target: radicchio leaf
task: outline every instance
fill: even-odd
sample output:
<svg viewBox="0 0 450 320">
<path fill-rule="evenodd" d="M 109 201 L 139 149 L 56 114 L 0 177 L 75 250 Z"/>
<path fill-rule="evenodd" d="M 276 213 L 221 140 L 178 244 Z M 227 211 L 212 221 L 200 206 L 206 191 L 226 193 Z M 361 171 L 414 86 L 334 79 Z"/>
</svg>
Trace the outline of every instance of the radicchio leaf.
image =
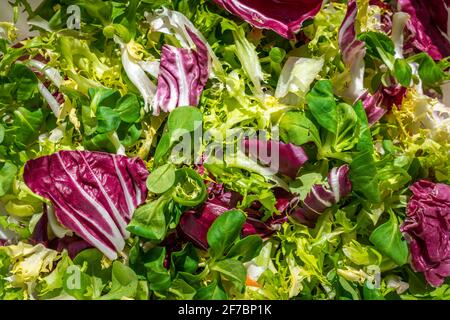
<svg viewBox="0 0 450 320">
<path fill-rule="evenodd" d="M 295 210 L 291 215 L 292 217 L 296 218 L 299 222 L 311 227 L 313 226 L 319 215 L 332 206 L 337 203 L 349 194 L 351 191 L 352 186 L 349 177 L 349 165 L 343 165 L 341 166 L 332 168 L 328 175 L 328 186 L 317 184 L 313 185 L 310 192 L 308 193 L 303 202 L 303 206 Z"/>
<path fill-rule="evenodd" d="M 411 41 L 407 41 L 419 51 L 424 51 L 434 59 L 437 60 L 450 56 L 450 46 L 448 30 L 448 14 L 449 0 L 398 0 L 399 10 L 410 14 L 410 19 L 407 24 L 408 31 L 409 29 Z"/>
<path fill-rule="evenodd" d="M 442 183 L 435 183 L 425 180 L 421 180 L 414 183 L 410 188 L 413 194 L 408 203 L 407 210 L 407 217 L 402 225 L 400 229 L 404 234 L 409 243 L 411 255 L 411 263 L 415 271 L 419 272 L 423 272 L 426 279 L 430 284 L 436 287 L 442 285 L 446 277 L 450 277 L 450 186 Z"/>
<path fill-rule="evenodd" d="M 164 112 L 169 112 L 179 106 L 197 106 L 200 96 L 207 81 L 209 72 L 207 63 L 208 55 L 205 46 L 200 42 L 196 50 L 175 47 L 167 45 L 163 45 L 159 72 L 157 92 L 154 101 L 154 110 L 161 108 Z M 196 38 L 194 33 L 191 37 Z"/>
<path fill-rule="evenodd" d="M 304 21 L 314 17 L 319 11 L 322 5 L 323 0 L 310 0 L 306 1 L 292 0 L 213 0 L 218 4 L 233 14 L 238 16 L 254 26 L 260 28 L 270 29 L 284 37 L 290 39 L 295 39 L 295 35 L 300 29 Z"/>
<path fill-rule="evenodd" d="M 369 125 L 373 124 L 380 120 L 382 116 L 394 106 L 400 107 L 402 103 L 403 99 L 406 94 L 406 88 L 401 86 L 402 85 L 394 84 L 389 87 L 386 87 L 382 85 L 380 87 L 374 94 L 370 94 L 367 90 L 357 99 L 362 101 L 368 120 Z"/>
<path fill-rule="evenodd" d="M 364 68 L 365 70 L 364 58 L 366 51 L 364 42 L 357 39 L 355 27 L 355 23 L 358 10 L 356 0 L 351 0 L 348 2 L 347 13 L 340 27 L 338 38 L 339 46 L 344 63 L 350 69 L 351 81 L 347 94 L 352 98 L 356 99 L 364 93 L 364 86 L 363 82 L 364 78 Z"/>
<path fill-rule="evenodd" d="M 48 209 L 52 208 L 45 204 L 43 206 L 43 213 L 36 225 L 31 236 L 30 240 L 33 245 L 41 244 L 50 249 L 56 250 L 60 252 L 64 250 L 67 250 L 69 257 L 73 259 L 79 252 L 87 248 L 93 247 L 89 243 L 79 237 L 75 235 L 70 236 L 56 237 L 50 240 L 48 232 L 50 228 L 49 213 Z"/>
<path fill-rule="evenodd" d="M 210 71 L 216 75 L 222 75 L 224 72 L 221 63 L 204 37 L 195 27 L 193 23 L 185 16 L 179 12 L 170 10 L 166 8 L 154 11 L 154 14 L 145 13 L 146 18 L 151 27 L 152 31 L 173 35 L 179 42 L 181 46 L 186 49 L 193 49 L 199 51 L 204 47 L 208 53 L 208 57 L 204 62 L 208 64 L 208 72 Z"/>
<path fill-rule="evenodd" d="M 308 159 L 308 158 L 303 148 L 290 143 L 285 143 L 273 140 L 265 140 L 253 138 L 243 139 L 243 147 L 246 153 L 248 153 L 253 160 L 257 160 L 263 164 L 269 166 L 280 173 L 290 177 L 295 178 L 299 169 Z"/>
<path fill-rule="evenodd" d="M 217 217 L 228 210 L 236 208 L 237 203 L 242 199 L 241 195 L 235 192 L 224 190 L 222 185 L 213 183 L 208 186 L 209 199 L 204 205 L 196 209 L 187 211 L 181 216 L 180 222 L 178 228 L 180 234 L 185 240 L 193 242 L 196 246 L 204 250 L 208 250 L 207 233 L 210 227 Z M 262 215 L 258 210 L 258 203 L 256 203 L 246 210 L 247 218 L 242 228 L 241 232 L 244 237 L 249 235 L 256 234 L 264 238 L 266 238 L 278 230 L 283 223 L 287 221 L 286 213 L 291 203 L 297 199 L 291 194 L 287 195 L 287 192 L 276 189 L 277 203 L 277 208 L 281 214 L 272 217 L 265 221 L 261 221 Z"/>
<path fill-rule="evenodd" d="M 60 151 L 54 154 L 27 161 L 24 170 L 24 181 L 32 191 L 51 201 L 55 210 L 55 216 L 62 225 L 78 234 L 84 240 L 104 253 L 109 258 L 114 260 L 117 256 L 117 251 L 121 251 L 124 247 L 124 240 L 128 235 L 126 228 L 136 207 L 143 203 L 147 195 L 146 182 L 148 171 L 143 161 L 138 158 L 132 158 L 100 152 L 78 151 Z"/>
</svg>

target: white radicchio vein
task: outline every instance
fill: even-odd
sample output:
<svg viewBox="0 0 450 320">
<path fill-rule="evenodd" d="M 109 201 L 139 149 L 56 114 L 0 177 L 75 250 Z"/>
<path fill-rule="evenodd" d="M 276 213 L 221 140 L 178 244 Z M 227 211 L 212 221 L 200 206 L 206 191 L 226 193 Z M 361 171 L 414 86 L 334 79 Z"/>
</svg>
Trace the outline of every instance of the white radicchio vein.
<svg viewBox="0 0 450 320">
<path fill-rule="evenodd" d="M 108 235 L 108 238 L 118 250 L 124 247 L 124 241 L 120 232 L 113 220 L 107 211 L 103 207 L 99 206 L 97 202 L 93 199 L 91 197 L 87 192 L 80 187 L 78 183 L 67 170 L 62 159 L 60 154 L 56 153 L 57 158 L 64 172 L 66 173 L 82 196 L 94 207 L 104 220 L 111 230 L 111 234 Z M 83 216 L 82 214 L 73 208 L 76 212 Z"/>
<path fill-rule="evenodd" d="M 123 217 L 120 213 L 110 197 L 97 177 L 83 154 L 81 153 L 80 155 L 86 165 L 86 166 L 93 177 L 99 189 L 104 197 L 105 197 L 110 208 L 113 213 L 114 218 L 118 225 L 123 236 L 128 237 L 130 233 L 126 231 L 127 222 L 125 221 Z"/>
</svg>

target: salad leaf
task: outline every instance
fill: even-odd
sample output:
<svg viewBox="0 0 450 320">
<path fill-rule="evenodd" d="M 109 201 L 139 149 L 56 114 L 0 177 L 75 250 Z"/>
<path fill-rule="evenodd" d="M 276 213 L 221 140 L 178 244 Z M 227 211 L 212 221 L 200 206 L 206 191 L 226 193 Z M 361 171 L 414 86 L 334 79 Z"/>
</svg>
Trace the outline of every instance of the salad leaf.
<svg viewBox="0 0 450 320">
<path fill-rule="evenodd" d="M 219 0 L 214 1 L 233 14 L 243 19 L 249 23 L 257 27 L 270 29 L 276 32 L 282 36 L 291 39 L 295 37 L 295 33 L 298 32 L 303 22 L 308 19 L 313 18 L 315 14 L 319 11 L 322 5 L 322 1 L 317 0 L 306 3 L 299 3 L 295 1 L 287 1 L 280 5 L 275 1 L 269 1 L 262 3 L 255 1 L 241 1 Z"/>
<path fill-rule="evenodd" d="M 90 244 L 96 247 L 111 259 L 115 259 L 117 255 L 116 251 L 122 250 L 124 246 L 124 239 L 127 235 L 125 228 L 131 217 L 135 208 L 145 200 L 147 191 L 145 184 L 148 172 L 142 160 L 96 152 L 78 151 L 61 151 L 54 154 L 31 160 L 26 164 L 24 171 L 24 180 L 31 190 L 44 197 L 51 200 L 55 208 L 55 215 L 62 225 L 74 231 Z M 117 188 L 119 185 L 122 191 L 120 194 L 113 192 L 111 188 Z M 67 193 L 66 184 L 72 185 L 72 193 Z M 78 210 L 80 199 L 84 199 L 84 203 Z M 80 171 L 87 175 L 84 179 L 80 176 Z M 51 175 L 53 179 L 43 178 Z M 89 211 L 89 217 L 85 216 Z M 95 194 L 91 190 L 96 190 Z"/>
<path fill-rule="evenodd" d="M 374 230 L 370 236 L 370 240 L 375 246 L 379 251 L 385 254 L 390 258 L 398 265 L 402 265 L 406 263 L 408 258 L 408 248 L 406 242 L 402 238 L 397 220 L 394 214 L 390 213 L 390 219 L 385 223 L 381 225 Z"/>
<path fill-rule="evenodd" d="M 157 168 L 157 169 L 150 173 L 149 177 L 147 179 L 147 189 L 151 192 L 161 194 L 165 192 L 171 188 L 175 184 L 176 178 L 176 174 L 175 167 L 169 163 Z"/>
<path fill-rule="evenodd" d="M 223 255 L 226 250 L 236 239 L 238 237 L 243 224 L 245 221 L 245 217 L 244 213 L 238 210 L 232 210 L 225 212 L 216 219 L 215 220 L 209 229 L 207 235 L 207 240 L 210 247 L 211 253 L 213 257 L 219 257 Z"/>
</svg>

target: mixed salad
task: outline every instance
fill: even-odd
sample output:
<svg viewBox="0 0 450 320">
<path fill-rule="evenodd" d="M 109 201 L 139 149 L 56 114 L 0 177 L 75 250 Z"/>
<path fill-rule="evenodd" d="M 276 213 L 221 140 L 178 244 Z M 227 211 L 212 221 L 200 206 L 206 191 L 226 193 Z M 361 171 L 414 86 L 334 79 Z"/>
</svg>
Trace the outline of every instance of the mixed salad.
<svg viewBox="0 0 450 320">
<path fill-rule="evenodd" d="M 449 0 L 113 0 L 43 0 L 37 7 L 26 0 L 9 0 L 14 12 L 13 21 L 0 21 L 0 299 L 450 299 L 450 40 Z M 32 34 L 18 39 L 16 21 L 26 14 Z"/>
</svg>

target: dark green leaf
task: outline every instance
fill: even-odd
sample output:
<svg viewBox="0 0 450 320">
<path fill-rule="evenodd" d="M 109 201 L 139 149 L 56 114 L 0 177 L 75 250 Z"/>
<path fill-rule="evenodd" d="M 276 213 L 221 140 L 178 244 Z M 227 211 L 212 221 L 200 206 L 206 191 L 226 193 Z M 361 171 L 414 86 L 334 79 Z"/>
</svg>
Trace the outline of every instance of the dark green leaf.
<svg viewBox="0 0 450 320">
<path fill-rule="evenodd" d="M 270 59 L 274 62 L 280 64 L 281 64 L 283 60 L 286 55 L 286 51 L 284 49 L 276 47 L 274 47 L 270 50 L 269 55 Z"/>
<path fill-rule="evenodd" d="M 242 211 L 238 210 L 231 210 L 224 213 L 217 218 L 211 226 L 207 234 L 207 241 L 210 247 L 211 256 L 216 258 L 220 257 L 224 254 L 226 249 L 238 238 L 242 227 L 246 219 L 245 215 Z"/>
<path fill-rule="evenodd" d="M 357 142 L 359 133 L 358 118 L 352 106 L 345 103 L 339 103 L 336 107 L 336 119 L 337 123 L 336 130 L 335 134 L 326 138 L 332 140 L 331 144 L 334 150 L 335 151 L 339 152 L 352 149 Z"/>
<path fill-rule="evenodd" d="M 384 62 L 388 68 L 392 70 L 394 61 L 394 57 L 395 52 L 394 45 L 391 39 L 386 35 L 382 33 L 370 31 L 360 34 L 357 39 L 364 41 L 366 45 L 366 54 L 372 57 L 380 60 Z"/>
<path fill-rule="evenodd" d="M 389 220 L 375 229 L 370 236 L 369 241 L 382 253 L 393 260 L 396 264 L 400 266 L 408 262 L 408 247 L 406 241 L 402 239 L 402 235 L 400 231 L 397 219 L 394 213 L 391 211 Z"/>
<path fill-rule="evenodd" d="M 3 125 L 1 123 L 0 126 L 0 145 L 3 142 L 5 134 L 5 129 Z"/>
<path fill-rule="evenodd" d="M 18 107 L 14 112 L 14 128 L 15 126 L 14 135 L 14 140 L 17 146 L 21 148 L 26 148 L 30 144 L 35 141 L 39 134 L 39 130 L 44 120 L 44 116 L 41 109 L 31 111 L 23 107 Z"/>
<path fill-rule="evenodd" d="M 229 298 L 228 297 L 220 282 L 216 281 L 218 280 L 213 280 L 208 286 L 199 288 L 195 297 L 196 300 L 226 300 Z"/>
<path fill-rule="evenodd" d="M 133 123 L 139 120 L 140 116 L 140 110 L 141 108 L 140 103 L 136 95 L 132 94 L 127 94 L 119 99 L 116 105 L 115 110 L 119 115 L 121 120 L 128 123 Z"/>
<path fill-rule="evenodd" d="M 83 300 L 88 299 L 87 291 L 89 286 L 92 284 L 92 278 L 83 272 L 79 266 L 74 265 L 67 269 L 63 277 L 63 288 L 65 292 L 74 297 L 78 300 Z"/>
<path fill-rule="evenodd" d="M 176 169 L 174 165 L 170 163 L 168 163 L 153 170 L 148 177 L 146 183 L 149 191 L 157 194 L 161 194 L 165 192 L 171 188 L 175 184 L 175 180 L 176 176 L 175 173 Z"/>
<path fill-rule="evenodd" d="M 77 254 L 73 261 L 75 265 L 79 265 L 81 268 L 85 262 L 87 267 L 85 271 L 88 275 L 93 276 L 100 278 L 104 282 L 108 281 L 111 276 L 111 267 L 103 269 L 102 264 L 102 259 L 104 256 L 98 249 L 94 248 L 90 248 L 84 250 Z"/>
<path fill-rule="evenodd" d="M 332 85 L 331 81 L 327 80 L 321 80 L 316 82 L 316 83 L 312 89 L 307 95 L 306 98 L 308 105 L 308 107 L 314 117 L 321 126 L 331 132 L 336 134 L 337 122 L 337 115 L 335 98 L 334 98 Z"/>
<path fill-rule="evenodd" d="M 249 261 L 258 255 L 262 247 L 263 242 L 260 236 L 256 235 L 250 235 L 235 243 L 230 250 L 226 257 L 227 258 L 237 258 L 240 262 L 245 262 Z"/>
<path fill-rule="evenodd" d="M 11 190 L 17 171 L 17 167 L 13 164 L 11 162 L 7 161 L 0 170 L 0 197 L 4 196 L 6 194 Z"/>
<path fill-rule="evenodd" d="M 286 143 L 292 143 L 298 145 L 302 145 L 308 142 L 313 142 L 320 147 L 320 136 L 318 130 L 312 121 L 307 118 L 303 112 L 295 111 L 288 112 L 281 118 L 279 126 L 281 139 Z"/>
<path fill-rule="evenodd" d="M 363 296 L 364 300 L 385 300 L 384 296 L 381 293 L 379 289 L 374 288 L 370 288 L 367 283 L 365 283 L 363 289 Z"/>
<path fill-rule="evenodd" d="M 431 57 L 423 53 L 421 56 L 422 59 L 419 63 L 418 73 L 424 84 L 430 86 L 434 86 L 439 85 L 442 81 L 444 77 L 444 73 L 434 61 Z"/>
<path fill-rule="evenodd" d="M 153 240 L 162 240 L 166 233 L 167 225 L 166 227 L 165 209 L 170 198 L 164 195 L 153 201 L 138 207 L 134 213 L 131 221 L 127 228 L 128 231 L 136 235 Z"/>
<path fill-rule="evenodd" d="M 142 130 L 140 128 L 139 124 L 134 124 L 130 125 L 125 123 L 126 122 L 122 122 L 117 131 L 118 136 L 120 140 L 120 141 L 124 147 L 129 147 L 135 144 L 139 139 L 141 135 Z"/>
<path fill-rule="evenodd" d="M 360 125 L 359 140 L 357 146 L 358 151 L 354 156 L 352 161 L 350 164 L 350 174 L 349 176 L 352 183 L 352 187 L 353 191 L 360 194 L 370 201 L 376 203 L 380 201 L 379 180 L 377 170 L 373 156 L 374 149 L 372 139 L 365 112 L 361 102 L 360 101 L 355 105 L 354 109 L 358 117 Z"/>
<path fill-rule="evenodd" d="M 198 108 L 189 106 L 182 106 L 184 107 L 179 107 L 173 110 L 169 115 L 168 121 L 168 125 L 169 131 L 173 132 L 178 129 L 185 130 L 188 132 L 193 132 L 202 125 L 202 120 L 203 116 L 201 112 Z"/>
<path fill-rule="evenodd" d="M 236 260 L 232 259 L 225 259 L 227 260 L 222 260 L 214 264 L 211 269 L 218 272 L 222 275 L 222 278 L 232 283 L 238 291 L 242 292 L 245 288 L 246 274 L 246 270 L 242 263 Z"/>
<path fill-rule="evenodd" d="M 198 205 L 202 203 L 206 200 L 207 194 L 206 186 L 202 178 L 196 171 L 191 168 L 186 167 L 180 169 L 176 171 L 176 184 L 172 194 L 172 197 L 174 201 L 184 206 L 188 206 L 193 207 Z"/>
<path fill-rule="evenodd" d="M 115 131 L 117 130 L 120 124 L 120 119 L 119 115 L 115 110 L 108 107 L 104 107 L 102 106 L 98 108 L 97 113 L 97 122 L 98 120 L 97 131 L 99 133 L 103 133 Z"/>
<path fill-rule="evenodd" d="M 176 272 L 182 271 L 183 272 L 193 273 L 197 270 L 199 258 L 197 253 L 195 249 L 192 244 L 193 243 L 188 243 L 182 250 L 171 253 L 171 261 L 173 268 Z"/>
<path fill-rule="evenodd" d="M 372 153 L 368 151 L 363 151 L 356 154 L 350 164 L 350 174 L 349 176 L 352 183 L 352 187 L 353 191 L 359 193 L 363 196 L 368 200 L 375 203 L 381 202 L 380 201 L 379 183 L 377 175 L 377 170 L 375 166 L 375 162 L 373 158 Z"/>
<path fill-rule="evenodd" d="M 154 162 L 155 164 L 159 164 L 164 156 L 168 153 L 172 145 L 171 136 L 169 132 L 165 132 L 161 137 L 155 151 L 154 158 Z"/>
<path fill-rule="evenodd" d="M 171 277 L 169 272 L 164 266 L 164 262 L 166 255 L 166 251 L 164 247 L 156 247 L 147 252 L 147 259 L 145 265 L 147 272 L 147 278 L 149 282 L 149 286 L 151 290 L 158 291 L 165 291 L 170 288 L 171 282 Z"/>
<path fill-rule="evenodd" d="M 394 65 L 394 73 L 397 80 L 401 85 L 405 87 L 409 87 L 411 82 L 412 76 L 412 69 L 408 62 L 404 59 L 396 59 Z"/>
<path fill-rule="evenodd" d="M 192 300 L 196 293 L 196 290 L 183 280 L 179 278 L 176 278 L 172 283 L 168 291 L 173 294 L 179 299 L 184 300 Z"/>
<path fill-rule="evenodd" d="M 112 283 L 111 290 L 105 295 L 99 298 L 102 300 L 119 300 L 123 298 L 134 298 L 137 292 L 138 279 L 134 271 L 130 268 L 118 261 L 114 261 L 112 267 Z"/>
<path fill-rule="evenodd" d="M 97 111 L 97 108 L 101 106 L 113 108 L 116 104 L 120 97 L 120 93 L 114 89 L 106 88 L 91 88 L 88 90 L 88 94 L 91 101 L 90 104 L 90 108 L 95 111 Z"/>
</svg>

